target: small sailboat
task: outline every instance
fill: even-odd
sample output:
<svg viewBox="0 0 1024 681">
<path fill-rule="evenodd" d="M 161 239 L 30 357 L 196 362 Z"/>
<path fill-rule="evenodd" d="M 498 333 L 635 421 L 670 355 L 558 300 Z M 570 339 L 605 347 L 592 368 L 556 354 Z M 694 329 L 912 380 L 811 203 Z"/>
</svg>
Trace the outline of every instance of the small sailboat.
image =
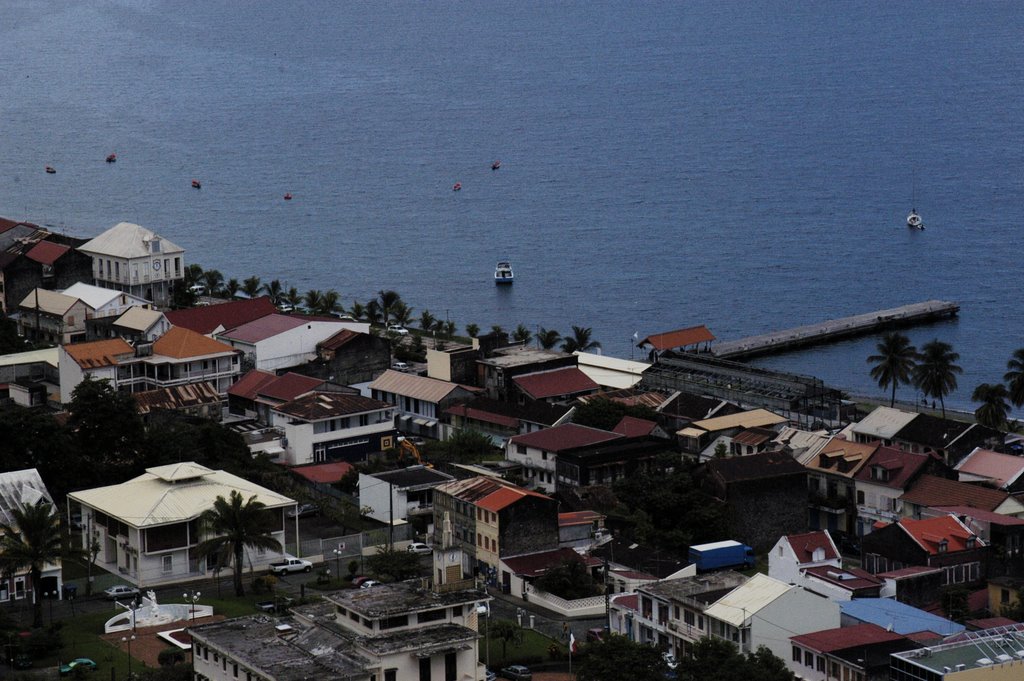
<svg viewBox="0 0 1024 681">
<path fill-rule="evenodd" d="M 287 201 L 288 201 L 292 200 L 293 196 L 290 192 L 288 192 L 284 194 L 283 199 Z"/>
<path fill-rule="evenodd" d="M 495 285 L 506 285 L 514 283 L 514 275 L 510 261 L 506 260 L 502 260 L 497 262 L 494 274 Z"/>
<path fill-rule="evenodd" d="M 492 163 L 491 167 L 492 171 L 497 170 L 501 167 L 501 162 L 500 160 L 496 160 Z"/>
<path fill-rule="evenodd" d="M 56 173 L 56 169 L 54 167 L 50 166 L 46 166 L 44 171 L 48 174 L 54 174 Z"/>
<path fill-rule="evenodd" d="M 117 159 L 116 153 L 111 153 L 105 159 L 106 163 L 114 163 L 118 160 Z"/>
</svg>

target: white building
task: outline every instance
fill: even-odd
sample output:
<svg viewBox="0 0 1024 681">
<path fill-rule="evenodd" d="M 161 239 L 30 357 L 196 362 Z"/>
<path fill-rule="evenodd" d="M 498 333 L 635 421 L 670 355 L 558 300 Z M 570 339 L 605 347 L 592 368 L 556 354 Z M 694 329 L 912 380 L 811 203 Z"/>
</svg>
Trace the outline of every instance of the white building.
<svg viewBox="0 0 1024 681">
<path fill-rule="evenodd" d="M 79 282 L 69 287 L 62 292 L 64 295 L 76 298 L 84 302 L 91 310 L 91 317 L 95 318 L 117 316 L 134 307 L 151 307 L 150 301 L 139 296 L 124 292 L 96 286 Z"/>
<path fill-rule="evenodd" d="M 769 576 L 782 582 L 790 584 L 800 584 L 803 578 L 802 573 L 805 568 L 826 566 L 838 569 L 842 567 L 840 553 L 830 535 L 825 530 L 795 535 L 782 536 L 769 553 Z"/>
<path fill-rule="evenodd" d="M 484 667 L 479 661 L 479 639 L 476 604 L 489 599 L 485 593 L 474 589 L 471 580 L 424 588 L 420 579 L 362 589 L 350 589 L 326 593 L 319 602 L 293 608 L 289 617 L 273 620 L 263 617 L 245 617 L 192 628 L 194 678 L 200 681 L 231 681 L 265 679 L 335 679 L 349 681 L 411 681 L 417 679 L 484 681 Z"/>
<path fill-rule="evenodd" d="M 97 286 L 124 291 L 162 306 L 170 305 L 174 286 L 184 280 L 184 249 L 148 229 L 132 223 L 121 222 L 77 249 L 93 258 L 93 280 Z"/>
<path fill-rule="evenodd" d="M 17 528 L 12 511 L 40 503 L 49 504 L 56 513 L 52 498 L 36 468 L 0 473 L 0 522 Z M 8 574 L 0 574 L 0 603 L 8 603 L 22 601 L 35 603 L 36 591 L 28 567 L 21 567 Z M 63 598 L 62 569 L 60 561 L 56 563 L 44 565 L 41 572 L 41 582 L 38 592 L 44 594 L 50 593 L 57 594 L 57 598 Z"/>
<path fill-rule="evenodd" d="M 239 375 L 241 368 L 238 352 L 224 344 L 187 329 L 173 327 L 152 344 L 138 344 L 134 347 L 121 338 L 69 345 L 60 347 L 59 367 L 62 404 L 69 403 L 75 388 L 87 377 L 109 380 L 113 388 L 131 393 L 203 382 L 210 382 L 223 397 Z"/>
<path fill-rule="evenodd" d="M 63 345 L 84 340 L 86 336 L 86 319 L 92 312 L 88 305 L 75 297 L 36 287 L 19 303 L 18 328 L 19 334 L 29 340 L 39 343 L 51 343 Z"/>
<path fill-rule="evenodd" d="M 273 520 L 272 536 L 285 545 L 285 509 L 294 508 L 294 500 L 226 472 L 213 470 L 192 462 L 149 468 L 144 474 L 120 484 L 74 492 L 68 495 L 71 511 L 80 510 L 82 527 L 81 546 L 85 546 L 85 539 L 90 533 L 99 543 L 98 565 L 121 576 L 124 580 L 140 588 L 211 576 L 216 563 L 216 557 L 199 558 L 195 547 L 206 538 L 199 522 L 200 515 L 212 507 L 218 497 L 229 498 L 232 491 L 238 491 L 246 501 L 252 496 L 265 505 Z M 245 549 L 245 565 L 259 571 L 281 557 L 281 553 Z"/>
<path fill-rule="evenodd" d="M 780 659 L 788 659 L 791 653 L 790 636 L 834 628 L 840 626 L 840 608 L 837 603 L 793 585 L 787 584 L 762 574 L 756 574 L 748 581 L 714 603 L 704 613 L 708 621 L 710 636 L 727 640 L 736 644 L 742 653 L 752 653 L 762 645 L 768 648 Z"/>
<path fill-rule="evenodd" d="M 215 338 L 239 350 L 252 361 L 255 368 L 267 371 L 276 371 L 304 364 L 317 358 L 317 345 L 345 329 L 367 334 L 370 328 L 368 323 L 339 321 L 295 315 L 270 314 L 230 329 L 213 334 Z"/>
<path fill-rule="evenodd" d="M 423 435 L 437 438 L 440 432 L 438 424 L 445 410 L 457 401 L 465 401 L 475 394 L 469 389 L 456 383 L 395 371 L 389 369 L 366 387 L 372 397 L 396 406 L 397 426 L 402 432 Z"/>
<path fill-rule="evenodd" d="M 270 426 L 278 428 L 285 433 L 283 463 L 297 465 L 342 460 L 351 462 L 364 460 L 367 454 L 395 447 L 394 410 L 389 404 L 355 394 L 313 391 L 270 409 Z"/>
<path fill-rule="evenodd" d="M 420 515 L 433 516 L 433 489 L 439 485 L 454 480 L 452 476 L 422 465 L 416 465 L 407 468 L 371 474 L 359 473 L 359 503 L 364 515 L 388 524 L 393 520 L 408 520 L 410 516 Z"/>
</svg>

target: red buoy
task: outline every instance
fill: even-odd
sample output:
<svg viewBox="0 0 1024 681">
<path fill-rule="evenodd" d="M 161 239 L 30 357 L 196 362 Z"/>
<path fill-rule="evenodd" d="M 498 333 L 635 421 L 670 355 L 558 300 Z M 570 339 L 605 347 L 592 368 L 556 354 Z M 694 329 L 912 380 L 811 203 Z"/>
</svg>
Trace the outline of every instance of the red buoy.
<svg viewBox="0 0 1024 681">
<path fill-rule="evenodd" d="M 462 186 L 460 182 L 456 182 L 453 186 L 453 191 L 457 191 L 461 190 Z"/>
</svg>

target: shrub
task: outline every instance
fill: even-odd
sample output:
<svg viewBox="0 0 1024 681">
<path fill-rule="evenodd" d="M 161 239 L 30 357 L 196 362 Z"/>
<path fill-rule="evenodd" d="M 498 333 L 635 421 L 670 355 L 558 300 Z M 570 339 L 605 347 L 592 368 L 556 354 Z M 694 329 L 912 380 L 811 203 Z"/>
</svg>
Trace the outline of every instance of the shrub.
<svg viewBox="0 0 1024 681">
<path fill-rule="evenodd" d="M 255 578 L 252 583 L 252 591 L 257 594 L 266 593 L 273 593 L 275 589 L 277 581 L 276 577 L 272 575 L 264 575 Z"/>
<path fill-rule="evenodd" d="M 169 647 L 160 651 L 158 655 L 158 664 L 162 667 L 170 667 L 185 661 L 185 653 L 181 649 L 174 647 Z"/>
</svg>

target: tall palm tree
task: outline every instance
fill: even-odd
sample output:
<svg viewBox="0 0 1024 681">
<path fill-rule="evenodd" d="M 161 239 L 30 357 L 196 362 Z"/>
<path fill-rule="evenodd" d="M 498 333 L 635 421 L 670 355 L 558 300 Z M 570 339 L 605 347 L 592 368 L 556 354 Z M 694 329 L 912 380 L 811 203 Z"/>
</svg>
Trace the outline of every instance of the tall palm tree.
<svg viewBox="0 0 1024 681">
<path fill-rule="evenodd" d="M 382 290 L 378 292 L 378 300 L 385 325 L 391 320 L 393 309 L 396 303 L 401 301 L 400 295 L 395 290 Z"/>
<path fill-rule="evenodd" d="M 536 339 L 539 345 L 542 349 L 549 350 L 555 347 L 562 339 L 561 335 L 557 330 L 541 327 L 536 335 Z"/>
<path fill-rule="evenodd" d="M 495 324 L 491 326 L 491 333 L 495 335 L 500 335 L 505 333 L 504 328 L 500 325 Z"/>
<path fill-rule="evenodd" d="M 323 293 L 321 300 L 321 304 L 318 310 L 318 314 L 328 315 L 332 314 L 340 310 L 340 296 L 338 292 L 332 288 Z"/>
<path fill-rule="evenodd" d="M 983 383 L 975 388 L 971 397 L 972 401 L 981 403 L 974 413 L 976 419 L 979 424 L 998 430 L 1005 430 L 1007 423 L 1007 418 L 1009 413 L 1008 392 L 1005 386 L 1000 383 L 993 384 Z"/>
<path fill-rule="evenodd" d="M 875 364 L 870 370 L 870 375 L 883 390 L 891 385 L 891 398 L 890 407 L 894 407 L 896 390 L 899 384 L 910 384 L 917 357 L 917 352 L 915 347 L 911 345 L 908 337 L 898 332 L 891 332 L 885 334 L 880 342 L 876 344 L 877 354 L 868 357 L 867 362 Z"/>
<path fill-rule="evenodd" d="M 480 329 L 479 324 L 471 323 L 466 325 L 465 330 L 467 335 L 471 338 L 475 338 L 478 336 Z"/>
<path fill-rule="evenodd" d="M 956 375 L 963 372 L 962 368 L 954 363 L 959 359 L 959 354 L 954 352 L 951 345 L 936 339 L 925 344 L 921 349 L 918 360 L 913 372 L 913 381 L 916 387 L 922 391 L 925 396 L 939 399 L 942 407 L 942 417 L 945 418 L 944 397 L 957 389 Z"/>
<path fill-rule="evenodd" d="M 284 292 L 281 282 L 277 279 L 273 279 L 268 283 L 262 285 L 262 290 L 269 298 L 273 305 L 280 305 L 284 298 Z"/>
<path fill-rule="evenodd" d="M 372 299 L 367 302 L 365 306 L 365 312 L 364 312 L 366 320 L 371 323 L 381 323 L 383 317 L 379 301 Z"/>
<path fill-rule="evenodd" d="M 215 269 L 203 271 L 202 282 L 206 289 L 207 294 L 214 296 L 220 292 L 224 283 L 224 278 L 221 272 Z"/>
<path fill-rule="evenodd" d="M 184 270 L 184 286 L 187 288 L 203 281 L 204 273 L 202 267 L 195 263 L 191 263 Z"/>
<path fill-rule="evenodd" d="M 436 321 L 436 319 L 429 310 L 425 309 L 420 314 L 419 322 L 420 328 L 424 333 L 429 333 L 433 327 Z"/>
<path fill-rule="evenodd" d="M 1024 406 L 1024 348 L 1015 349 L 1011 359 L 1007 363 L 1007 372 L 1003 378 L 1009 389 L 1009 399 L 1015 406 L 1019 407 Z"/>
<path fill-rule="evenodd" d="M 446 320 L 442 325 L 442 329 L 443 335 L 447 338 L 453 338 L 457 330 L 457 326 L 454 320 Z"/>
<path fill-rule="evenodd" d="M 257 276 L 253 275 L 243 281 L 241 288 L 242 292 L 246 294 L 247 297 L 251 298 L 255 298 L 262 288 L 261 279 Z"/>
<path fill-rule="evenodd" d="M 597 341 L 591 340 L 592 330 L 590 327 L 572 326 L 573 336 L 564 338 L 561 346 L 564 352 L 568 353 L 579 352 L 586 352 L 600 348 L 601 344 Z"/>
<path fill-rule="evenodd" d="M 312 313 L 316 313 L 322 304 L 322 299 L 323 295 L 321 291 L 316 289 L 312 289 L 307 291 L 303 298 L 304 306 Z"/>
<path fill-rule="evenodd" d="M 412 321 L 413 315 L 413 308 L 409 306 L 403 301 L 400 300 L 395 302 L 391 308 L 391 319 L 397 324 L 404 327 L 408 325 Z"/>
<path fill-rule="evenodd" d="M 0 563 L 3 575 L 12 575 L 27 566 L 34 592 L 33 627 L 43 627 L 43 612 L 42 605 L 43 595 L 42 570 L 48 564 L 55 564 L 61 557 L 61 541 L 59 517 L 49 502 L 41 500 L 35 504 L 22 507 L 12 506 L 10 513 L 14 523 L 0 525 Z"/>
<path fill-rule="evenodd" d="M 236 278 L 230 278 L 224 286 L 224 292 L 228 298 L 233 298 L 240 288 L 240 284 Z"/>
<path fill-rule="evenodd" d="M 290 287 L 286 293 L 284 293 L 284 298 L 293 309 L 299 307 L 303 300 L 303 296 L 298 291 L 296 287 Z"/>
<path fill-rule="evenodd" d="M 518 343 L 526 344 L 531 339 L 533 335 L 529 328 L 523 324 L 519 324 L 513 332 L 513 340 Z"/>
<path fill-rule="evenodd" d="M 354 300 L 349 310 L 349 313 L 354 319 L 362 321 L 365 317 L 365 308 L 363 304 L 359 302 Z"/>
<path fill-rule="evenodd" d="M 197 552 L 200 557 L 216 556 L 219 569 L 231 563 L 233 567 L 235 592 L 238 597 L 245 596 L 242 578 L 244 564 L 244 552 L 246 548 L 271 551 L 281 551 L 281 544 L 272 534 L 275 523 L 275 512 L 268 511 L 265 505 L 253 495 L 247 500 L 236 490 L 232 490 L 228 499 L 218 495 L 212 508 L 202 513 L 199 519 L 208 538 L 198 544 Z"/>
</svg>

